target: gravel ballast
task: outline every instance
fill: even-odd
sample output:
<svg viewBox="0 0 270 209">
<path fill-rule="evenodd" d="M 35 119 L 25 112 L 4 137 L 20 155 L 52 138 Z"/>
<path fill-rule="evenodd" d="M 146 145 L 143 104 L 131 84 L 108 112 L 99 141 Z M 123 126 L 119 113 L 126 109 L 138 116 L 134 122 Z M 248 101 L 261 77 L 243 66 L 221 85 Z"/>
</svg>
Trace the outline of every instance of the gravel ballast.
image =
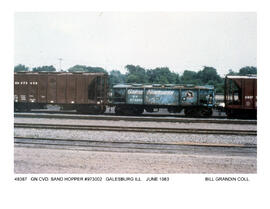
<svg viewBox="0 0 270 209">
<path fill-rule="evenodd" d="M 211 152 L 205 155 L 193 152 L 189 154 L 142 153 L 91 151 L 24 147 L 14 146 L 14 172 L 17 173 L 160 173 L 257 173 L 257 160 L 256 156 L 236 156 L 216 155 Z M 106 141 L 110 142 L 114 141 L 137 142 L 164 143 L 177 143 L 186 142 L 218 144 L 234 144 L 257 145 L 257 136 L 228 135 L 194 134 L 151 133 L 139 132 L 98 131 L 78 130 L 50 129 L 14 128 L 14 137 L 44 138 L 101 141 Z M 15 118 L 15 123 L 34 123 L 80 125 L 94 125 L 119 126 L 140 127 L 185 128 L 217 129 L 240 130 L 257 130 L 256 125 L 193 123 L 153 122 L 90 120 L 51 119 L 19 118 Z"/>
<path fill-rule="evenodd" d="M 156 174 L 190 173 L 227 173 L 225 174 L 232 173 L 257 173 L 257 163 L 256 158 L 252 157 L 228 156 L 211 156 L 189 155 L 173 154 L 129 153 L 104 152 L 69 150 L 46 149 L 15 147 L 14 158 L 14 171 L 16 174 L 43 173 L 62 173 L 98 174 L 111 173 Z"/>
<path fill-rule="evenodd" d="M 257 144 L 257 136 L 245 136 L 233 135 L 235 136 L 227 135 L 216 135 L 194 134 L 180 134 L 162 133 L 164 134 L 156 133 L 130 132 L 104 131 L 100 131 L 68 130 L 42 129 L 14 128 L 14 137 L 19 137 L 20 136 L 34 138 L 32 137 L 45 138 L 70 139 L 86 140 L 101 141 L 125 141 L 148 142 L 155 142 L 159 143 L 174 142 L 185 142 L 208 143 L 235 144 Z"/>
</svg>

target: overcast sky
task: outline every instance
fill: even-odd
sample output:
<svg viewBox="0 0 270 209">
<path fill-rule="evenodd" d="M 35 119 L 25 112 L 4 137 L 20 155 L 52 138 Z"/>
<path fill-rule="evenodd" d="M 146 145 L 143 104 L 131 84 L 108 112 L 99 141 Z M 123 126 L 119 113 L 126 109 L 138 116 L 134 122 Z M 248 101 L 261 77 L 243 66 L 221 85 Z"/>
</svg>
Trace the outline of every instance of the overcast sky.
<svg viewBox="0 0 270 209">
<path fill-rule="evenodd" d="M 79 12 L 51 13 L 15 13 L 15 65 L 23 64 L 29 67 L 34 67 L 46 65 L 53 65 L 59 70 L 59 58 L 63 59 L 61 67 L 65 70 L 77 64 L 103 68 L 109 71 L 116 69 L 124 73 L 126 64 L 139 65 L 147 69 L 159 67 L 169 67 L 171 71 L 181 73 L 185 70 L 191 70 L 196 71 L 200 70 L 205 66 L 215 67 L 220 75 L 226 74 L 229 69 L 236 71 L 245 66 L 257 66 L 256 59 L 257 46 L 256 41 L 256 13 L 240 12 L 242 13 L 222 12 L 212 13 L 184 12 L 123 13 L 111 12 Z"/>
</svg>

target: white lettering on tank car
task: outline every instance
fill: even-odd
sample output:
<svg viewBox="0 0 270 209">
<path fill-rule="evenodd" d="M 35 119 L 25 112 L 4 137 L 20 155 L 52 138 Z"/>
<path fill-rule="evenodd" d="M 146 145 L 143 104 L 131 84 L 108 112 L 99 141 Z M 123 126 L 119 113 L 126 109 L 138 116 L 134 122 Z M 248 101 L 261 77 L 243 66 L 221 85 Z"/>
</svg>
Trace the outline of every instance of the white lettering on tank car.
<svg viewBox="0 0 270 209">
<path fill-rule="evenodd" d="M 128 101 L 133 102 L 142 102 L 142 99 L 138 98 L 132 98 Z"/>
<path fill-rule="evenodd" d="M 149 90 L 148 89 L 147 94 L 154 95 L 173 95 L 174 91 L 169 91 L 155 90 Z"/>
<path fill-rule="evenodd" d="M 186 97 L 189 98 L 193 98 L 194 96 L 193 92 L 192 91 L 188 91 L 186 94 Z"/>
<path fill-rule="evenodd" d="M 128 94 L 133 94 L 142 95 L 143 93 L 143 91 L 141 90 L 132 89 L 128 89 Z"/>
</svg>

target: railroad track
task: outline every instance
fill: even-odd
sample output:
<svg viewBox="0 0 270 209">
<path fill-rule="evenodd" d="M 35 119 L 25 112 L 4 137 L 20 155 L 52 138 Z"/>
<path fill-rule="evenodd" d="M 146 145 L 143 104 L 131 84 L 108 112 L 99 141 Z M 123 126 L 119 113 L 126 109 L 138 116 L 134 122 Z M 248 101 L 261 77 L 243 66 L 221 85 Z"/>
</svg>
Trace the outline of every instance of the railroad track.
<svg viewBox="0 0 270 209">
<path fill-rule="evenodd" d="M 193 118 L 179 117 L 181 118 L 173 117 L 169 117 L 165 116 L 161 117 L 153 117 L 153 115 L 147 117 L 145 116 L 126 116 L 104 115 L 81 115 L 69 113 L 70 114 L 54 113 L 39 113 L 41 112 L 36 113 L 32 112 L 33 113 L 16 113 L 15 112 L 14 117 L 21 118 L 45 118 L 68 119 L 72 119 L 93 120 L 107 120 L 120 121 L 118 120 L 127 121 L 140 121 L 161 122 L 170 122 L 191 123 L 206 123 L 227 124 L 243 124 L 256 125 L 258 121 L 254 120 L 246 120 L 232 119 L 218 118 L 220 119 L 214 118 Z"/>
<path fill-rule="evenodd" d="M 48 148 L 59 149 L 70 149 L 90 151 L 95 151 L 136 152 L 157 153 L 190 154 L 221 154 L 230 155 L 257 156 L 257 145 L 235 144 L 220 144 L 198 143 L 184 142 L 174 143 L 151 143 L 147 142 L 125 141 L 107 141 L 79 140 L 65 139 L 43 138 L 38 138 L 20 137 L 18 136 L 14 138 L 14 142 L 15 146 L 24 147 Z"/>
<path fill-rule="evenodd" d="M 258 131 L 254 130 L 238 130 L 216 129 L 205 129 L 183 128 L 173 128 L 151 127 L 133 127 L 111 126 L 107 126 L 85 125 L 81 125 L 51 124 L 47 124 L 27 123 L 14 123 L 14 127 L 17 128 L 23 128 L 46 129 L 55 129 L 76 130 L 99 131 L 103 131 L 132 132 L 136 132 L 159 133 L 164 133 L 187 134 L 207 134 L 230 135 L 249 135 L 256 136 Z"/>
<path fill-rule="evenodd" d="M 143 113 L 142 115 L 138 115 L 138 117 L 176 117 L 184 118 L 188 117 L 183 114 L 179 113 L 172 113 L 164 112 L 162 113 Z M 72 114 L 74 115 L 81 114 L 83 113 L 79 113 L 75 110 L 66 110 L 68 111 L 62 110 L 31 110 L 33 111 L 23 112 L 20 113 L 41 113 L 58 114 Z M 116 116 L 114 111 L 109 111 L 104 113 L 101 115 L 110 116 Z M 227 117 L 224 115 L 220 116 L 218 115 L 214 115 L 216 116 L 211 116 L 211 118 L 221 119 L 225 119 Z M 17 113 L 19 113 L 18 111 Z M 87 113 L 86 114 L 87 116 Z"/>
</svg>

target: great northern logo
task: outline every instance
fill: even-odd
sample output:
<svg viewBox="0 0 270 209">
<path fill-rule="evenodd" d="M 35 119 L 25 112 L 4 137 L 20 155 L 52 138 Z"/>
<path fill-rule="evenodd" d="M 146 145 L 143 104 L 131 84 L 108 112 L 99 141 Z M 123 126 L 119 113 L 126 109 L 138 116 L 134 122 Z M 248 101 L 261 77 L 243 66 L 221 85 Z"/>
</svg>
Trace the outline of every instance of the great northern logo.
<svg viewBox="0 0 270 209">
<path fill-rule="evenodd" d="M 194 97 L 194 93 L 191 91 L 187 91 L 186 93 L 186 97 L 189 98 L 193 98 Z"/>
</svg>

